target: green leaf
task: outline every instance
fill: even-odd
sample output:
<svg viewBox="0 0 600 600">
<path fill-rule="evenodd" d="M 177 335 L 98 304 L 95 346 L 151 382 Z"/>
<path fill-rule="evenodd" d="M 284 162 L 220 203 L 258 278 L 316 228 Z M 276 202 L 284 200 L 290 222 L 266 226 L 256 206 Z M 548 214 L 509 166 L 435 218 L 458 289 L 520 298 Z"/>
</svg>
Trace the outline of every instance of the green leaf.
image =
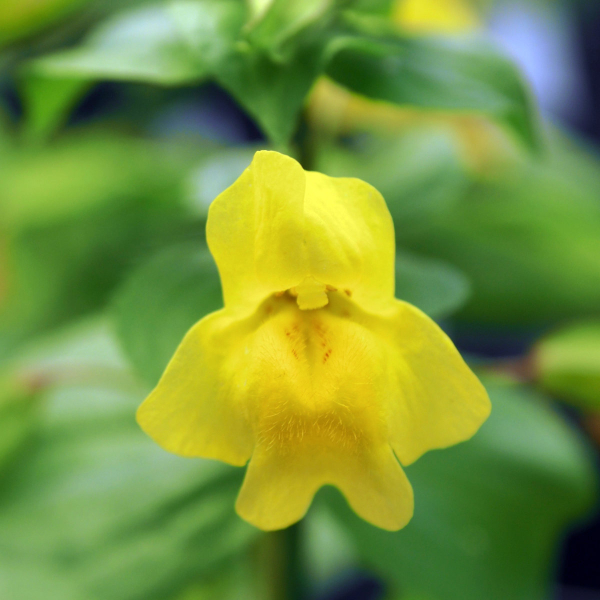
<svg viewBox="0 0 600 600">
<path fill-rule="evenodd" d="M 234 504 L 243 471 L 212 461 L 182 459 L 158 448 L 136 425 L 133 414 L 146 392 L 116 368 L 108 372 L 104 367 L 107 357 L 112 364 L 110 338 L 103 342 L 96 337 L 107 334 L 102 321 L 100 331 L 81 328 L 79 341 L 69 332 L 69 344 L 59 343 L 53 350 L 46 344 L 46 351 L 59 365 L 73 363 L 72 352 L 88 346 L 89 335 L 97 339 L 83 354 L 93 362 L 94 348 L 105 347 L 98 360 L 105 374 L 94 382 L 81 380 L 77 367 L 67 371 L 60 366 L 61 383 L 44 393 L 44 413 L 35 442 L 0 483 L 0 592 L 12 600 L 30 600 L 36 586 L 47 599 L 162 600 L 207 576 L 245 550 L 258 532 L 235 515 Z M 26 362 L 36 369 L 38 362 L 30 358 Z"/>
<path fill-rule="evenodd" d="M 49 400 L 51 409 L 61 403 L 60 411 L 69 411 L 68 403 L 91 402 L 108 405 L 127 403 L 130 408 L 128 420 L 99 421 L 94 412 L 72 427 L 47 427 L 35 452 L 19 463 L 18 475 L 6 477 L 0 496 L 2 557 L 22 556 L 34 575 L 40 565 L 52 567 L 72 586 L 87 591 L 87 596 L 107 600 L 160 599 L 202 575 L 210 574 L 216 566 L 244 548 L 254 535 L 253 530 L 236 516 L 233 508 L 240 481 L 238 474 L 216 463 L 185 460 L 168 454 L 156 446 L 133 423 L 133 405 L 128 396 L 110 389 L 103 390 L 72 387 L 57 392 Z M 20 589 L 11 598 L 29 600 Z M 11 581 L 12 573 L 8 572 L 1 579 Z M 61 565 L 66 560 L 69 567 Z"/>
<path fill-rule="evenodd" d="M 273 58 L 264 50 L 241 38 L 241 30 L 246 17 L 246 8 L 242 0 L 180 0 L 134 10 L 115 17 L 94 31 L 80 47 L 55 53 L 37 60 L 30 64 L 24 89 L 32 123 L 28 123 L 29 130 L 46 132 L 63 117 L 74 97 L 69 91 L 69 79 L 91 82 L 104 79 L 130 81 L 172 86 L 196 84 L 207 79 L 214 79 L 234 96 L 277 146 L 286 146 L 297 125 L 298 117 L 306 96 L 322 66 L 322 53 L 327 37 L 312 35 L 299 41 L 287 54 L 284 62 Z M 52 89 L 54 102 L 48 104 L 43 90 L 48 86 L 39 79 L 56 79 L 57 83 Z M 311 9 L 306 16 L 310 22 L 316 18 Z"/>
<path fill-rule="evenodd" d="M 187 44 L 189 49 L 197 61 L 202 61 L 211 75 L 218 74 L 221 61 L 227 57 L 238 40 L 240 31 L 247 15 L 244 3 L 237 0 L 179 0 L 166 5 L 170 18 Z"/>
<path fill-rule="evenodd" d="M 0 48 L 23 37 L 31 34 L 55 22 L 63 19 L 85 4 L 89 0 L 39 0 L 35 2 L 22 2 L 10 0 L 4 0 L 0 5 Z"/>
<path fill-rule="evenodd" d="M 121 136 L 87 134 L 68 138 L 53 143 L 51 147 L 21 148 L 6 154 L 0 164 L 0 177 L 3 183 L 2 201 L 0 205 L 0 217 L 4 226 L 17 231 L 68 221 L 88 212 L 108 206 L 118 207 L 127 196 L 160 194 L 174 184 L 178 175 L 178 168 L 174 168 L 171 160 L 164 160 L 164 149 Z"/>
<path fill-rule="evenodd" d="M 276 146 L 285 148 L 297 127 L 299 115 L 306 97 L 322 68 L 322 53 L 326 43 L 327 34 L 317 36 L 313 33 L 297 40 L 294 45 L 287 48 L 283 57 L 278 49 L 281 42 L 298 29 L 304 28 L 315 21 L 321 10 L 318 6 L 307 6 L 303 3 L 292 4 L 276 0 L 258 23 L 249 33 L 250 43 L 243 39 L 228 38 L 227 44 L 221 46 L 218 37 L 213 39 L 203 47 L 194 46 L 193 40 L 206 38 L 195 33 L 193 16 L 186 15 L 178 20 L 181 30 L 189 31 L 187 37 L 196 54 L 201 57 L 211 52 L 212 75 L 221 86 L 226 89 L 257 122 L 263 131 Z M 282 18 L 291 29 L 279 30 Z M 320 5 L 324 0 L 316 0 Z M 200 24 L 205 21 L 196 19 Z"/>
<path fill-rule="evenodd" d="M 406 470 L 415 492 L 415 514 L 408 527 L 396 533 L 382 531 L 359 519 L 347 507 L 339 494 L 330 494 L 329 499 L 365 563 L 390 583 L 393 592 L 436 600 L 543 600 L 550 595 L 552 571 L 562 533 L 567 526 L 591 507 L 597 484 L 591 453 L 577 434 L 536 394 L 515 384 L 487 381 L 493 407 L 491 416 L 472 440 L 452 448 L 430 452 Z"/>
<path fill-rule="evenodd" d="M 25 114 L 24 121 L 25 137 L 33 140 L 43 139 L 60 127 L 67 118 L 69 113 L 85 93 L 89 86 L 88 80 L 80 79 L 56 79 L 45 77 L 32 76 L 24 80 L 21 91 L 24 103 L 24 110 Z"/>
<path fill-rule="evenodd" d="M 539 383 L 545 390 L 553 395 L 582 408 L 600 410 L 600 321 L 596 320 L 574 324 L 560 329 L 544 338 L 538 343 L 533 352 L 534 372 Z"/>
<path fill-rule="evenodd" d="M 541 143 L 537 112 L 530 93 L 515 65 L 484 41 L 477 38 L 455 38 L 410 36 L 391 33 L 387 27 L 371 27 L 375 19 L 353 19 L 355 27 L 363 30 L 362 34 L 337 38 L 330 44 L 327 74 L 339 83 L 353 91 L 368 97 L 401 105 L 415 106 L 427 109 L 476 112 L 488 115 L 514 132 L 531 148 L 539 148 Z"/>
<path fill-rule="evenodd" d="M 5 154 L 0 162 L 0 178 L 3 184 L 0 218 L 10 233 L 5 269 L 9 276 L 6 296 L 0 310 L 0 355 L 11 352 L 11 348 L 30 335 L 101 305 L 133 261 L 147 250 L 160 248 L 166 232 L 181 228 L 182 210 L 177 202 L 179 184 L 187 161 L 183 153 L 175 152 L 168 155 L 157 147 L 124 138 L 88 136 L 64 140 L 49 147 L 21 148 Z"/>
<path fill-rule="evenodd" d="M 0 376 L 0 476 L 30 438 L 35 429 L 38 405 L 35 387 L 36 382 L 32 382 L 29 386 L 24 382 L 19 381 L 15 374 L 5 375 Z"/>
<path fill-rule="evenodd" d="M 199 81 L 207 76 L 207 65 L 193 53 L 181 31 L 172 18 L 168 5 L 159 5 L 132 10 L 113 18 L 94 31 L 80 47 L 61 51 L 36 60 L 30 66 L 32 75 L 63 79 L 70 78 L 90 80 L 112 79 L 171 85 Z"/>
<path fill-rule="evenodd" d="M 44 335 L 38 336 L 24 344 L 12 358 L 11 364 L 16 372 L 37 383 L 42 391 L 67 377 L 71 380 L 76 379 L 79 383 L 96 384 L 106 380 L 107 375 L 114 376 L 121 382 L 120 375 L 127 367 L 127 361 L 116 344 L 110 322 L 107 318 L 94 315 L 76 321 Z M 88 404 L 80 406 L 80 413 L 90 414 L 94 407 Z M 70 416 L 76 415 L 71 411 Z"/>
<path fill-rule="evenodd" d="M 188 329 L 205 315 L 222 307 L 221 287 L 217 268 L 207 249 L 196 243 L 172 248 L 161 253 L 136 270 L 117 293 L 114 304 L 114 314 L 118 335 L 125 352 L 138 372 L 151 384 L 156 383 Z"/>
<path fill-rule="evenodd" d="M 27 112 L 26 128 L 29 135 L 44 135 L 56 128 L 82 92 L 93 82 L 106 79 L 138 82 L 169 86 L 198 83 L 213 75 L 222 56 L 229 51 L 243 23 L 245 11 L 242 3 L 237 0 L 182 0 L 132 9 L 108 20 L 91 33 L 80 47 L 60 51 L 33 61 L 24 72 L 23 94 Z"/>
<path fill-rule="evenodd" d="M 270 53 L 271 57 L 276 60 L 285 60 L 288 54 L 282 47 L 291 39 L 304 30 L 326 20 L 340 0 L 305 0 L 301 2 L 290 2 L 286 0 L 272 0 L 256 12 L 255 16 L 246 26 L 246 34 L 252 44 Z"/>
<path fill-rule="evenodd" d="M 597 201 L 597 188 L 575 178 L 560 165 L 538 163 L 519 166 L 508 176 L 473 186 L 463 199 L 437 218 L 430 221 L 428 228 L 414 233 L 404 229 L 398 242 L 412 250 L 449 261 L 467 274 L 473 285 L 473 296 L 460 317 L 471 322 L 506 324 L 543 324 L 566 318 L 595 314 L 600 303 L 600 206 Z"/>
<path fill-rule="evenodd" d="M 439 319 L 448 316 L 464 305 L 470 295 L 470 288 L 468 280 L 462 272 L 446 263 L 405 253 L 397 253 L 396 258 L 396 297 L 413 304 L 422 310 L 432 318 Z"/>
<path fill-rule="evenodd" d="M 37 564 L 35 569 L 18 557 L 10 556 L 2 556 L 3 560 L 0 566 L 0 596 L 17 600 L 28 600 L 39 597 L 41 593 L 48 600 L 89 600 L 85 593 L 76 589 L 56 567 Z"/>
<path fill-rule="evenodd" d="M 285 151 L 289 140 L 298 126 L 299 115 L 306 97 L 321 69 L 322 42 L 302 44 L 286 63 L 276 62 L 263 53 L 247 45 L 241 45 L 223 61 L 216 75 L 217 82 L 232 94 L 256 121 L 274 144 Z"/>
<path fill-rule="evenodd" d="M 294 45 L 287 49 L 283 58 L 273 44 L 278 44 L 290 35 L 291 31 L 279 29 L 282 18 L 294 30 L 305 27 L 317 18 L 313 11 L 319 8 L 307 6 L 303 3 L 282 3 L 276 0 L 257 26 L 258 30 L 250 29 L 250 43 L 241 37 L 235 38 L 240 31 L 242 21 L 238 3 L 229 1 L 230 11 L 219 17 L 223 22 L 236 25 L 219 28 L 220 35 L 206 35 L 205 24 L 207 17 L 198 10 L 199 2 L 190 1 L 173 5 L 171 11 L 195 56 L 208 62 L 211 76 L 235 98 L 246 111 L 255 119 L 261 128 L 276 146 L 285 147 L 296 129 L 299 115 L 307 95 L 322 66 L 322 54 L 327 37 L 313 34 L 297 41 Z M 222 34 L 222 30 L 226 30 L 230 36 Z"/>
</svg>

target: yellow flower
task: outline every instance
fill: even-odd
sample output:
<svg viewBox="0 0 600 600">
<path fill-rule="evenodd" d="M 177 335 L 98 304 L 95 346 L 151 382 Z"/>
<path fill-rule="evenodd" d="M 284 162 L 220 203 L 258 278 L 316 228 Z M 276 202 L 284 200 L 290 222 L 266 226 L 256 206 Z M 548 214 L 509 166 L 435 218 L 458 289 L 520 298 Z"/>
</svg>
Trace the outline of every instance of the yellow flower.
<svg viewBox="0 0 600 600">
<path fill-rule="evenodd" d="M 161 447 L 184 456 L 210 458 L 241 466 L 250 461 L 236 507 L 240 516 L 264 530 L 284 528 L 302 518 L 321 485 L 336 485 L 361 517 L 380 527 L 394 531 L 406 525 L 413 513 L 413 491 L 398 461 L 407 466 L 429 449 L 445 447 L 470 438 L 489 415 L 490 405 L 485 390 L 440 328 L 416 308 L 394 298 L 394 230 L 383 197 L 368 184 L 353 178 L 331 178 L 316 172 L 305 172 L 295 160 L 276 152 L 260 151 L 238 180 L 211 204 L 207 226 L 208 243 L 221 275 L 225 308 L 205 317 L 188 332 L 157 386 L 138 410 L 138 423 Z"/>
<path fill-rule="evenodd" d="M 480 20 L 471 3 L 466 0 L 395 0 L 392 9 L 392 20 L 407 30 L 413 30 L 420 33 L 430 32 L 437 33 L 461 33 L 477 29 L 480 25 Z"/>
</svg>

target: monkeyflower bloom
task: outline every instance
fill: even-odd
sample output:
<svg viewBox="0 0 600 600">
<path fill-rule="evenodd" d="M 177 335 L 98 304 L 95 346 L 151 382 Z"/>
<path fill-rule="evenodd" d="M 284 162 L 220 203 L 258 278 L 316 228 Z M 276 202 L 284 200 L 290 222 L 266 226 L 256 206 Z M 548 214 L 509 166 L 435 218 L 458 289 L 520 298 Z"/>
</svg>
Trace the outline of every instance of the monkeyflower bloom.
<svg viewBox="0 0 600 600">
<path fill-rule="evenodd" d="M 451 34 L 464 33 L 476 30 L 483 25 L 472 3 L 467 0 L 396 0 L 392 3 L 391 20 L 405 30 L 421 33 L 442 33 Z"/>
<path fill-rule="evenodd" d="M 338 486 L 357 515 L 379 527 L 395 531 L 405 525 L 413 514 L 413 493 L 403 469 L 428 450 L 445 447 L 470 438 L 488 416 L 491 407 L 484 388 L 437 325 L 415 307 L 394 298 L 394 229 L 383 197 L 369 184 L 353 178 L 332 178 L 316 172 L 305 172 L 297 161 L 276 152 L 260 151 L 236 182 L 215 199 L 210 208 L 207 226 L 208 245 L 220 271 L 225 307 L 203 318 L 188 332 L 154 391 L 138 409 L 138 424 L 164 449 L 183 456 L 217 459 L 240 467 L 250 462 L 235 506 L 239 515 L 262 530 L 282 529 L 303 518 L 317 490 L 327 484 Z"/>
</svg>

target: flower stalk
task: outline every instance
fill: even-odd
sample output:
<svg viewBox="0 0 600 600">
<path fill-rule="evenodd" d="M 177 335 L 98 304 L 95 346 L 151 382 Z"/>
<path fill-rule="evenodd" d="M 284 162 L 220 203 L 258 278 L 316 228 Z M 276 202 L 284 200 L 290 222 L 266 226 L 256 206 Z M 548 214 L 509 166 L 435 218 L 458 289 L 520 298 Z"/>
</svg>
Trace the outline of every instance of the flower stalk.
<svg viewBox="0 0 600 600">
<path fill-rule="evenodd" d="M 271 600 L 307 600 L 305 564 L 303 555 L 302 534 L 302 524 L 299 522 L 285 529 L 271 532 L 264 537 L 261 552 L 262 571 L 264 576 L 265 597 Z"/>
</svg>

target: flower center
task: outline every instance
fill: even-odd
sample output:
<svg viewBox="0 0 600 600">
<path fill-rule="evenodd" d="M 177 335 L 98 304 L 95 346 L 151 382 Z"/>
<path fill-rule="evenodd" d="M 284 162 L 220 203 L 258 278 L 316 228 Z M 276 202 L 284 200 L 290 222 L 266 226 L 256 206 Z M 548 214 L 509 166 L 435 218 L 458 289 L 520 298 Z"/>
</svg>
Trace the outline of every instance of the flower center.
<svg viewBox="0 0 600 600">
<path fill-rule="evenodd" d="M 346 292 L 329 294 L 326 284 L 318 289 L 328 304 L 320 309 L 303 310 L 300 303 L 302 287 L 268 300 L 249 323 L 251 333 L 245 340 L 242 359 L 235 368 L 245 394 L 252 404 L 253 427 L 262 444 L 278 447 L 280 452 L 298 445 L 323 444 L 331 448 L 357 449 L 368 439 L 375 439 L 380 433 L 381 411 L 380 401 L 389 376 L 384 358 L 386 351 L 371 332 L 373 326 L 365 315 L 348 300 Z"/>
</svg>

